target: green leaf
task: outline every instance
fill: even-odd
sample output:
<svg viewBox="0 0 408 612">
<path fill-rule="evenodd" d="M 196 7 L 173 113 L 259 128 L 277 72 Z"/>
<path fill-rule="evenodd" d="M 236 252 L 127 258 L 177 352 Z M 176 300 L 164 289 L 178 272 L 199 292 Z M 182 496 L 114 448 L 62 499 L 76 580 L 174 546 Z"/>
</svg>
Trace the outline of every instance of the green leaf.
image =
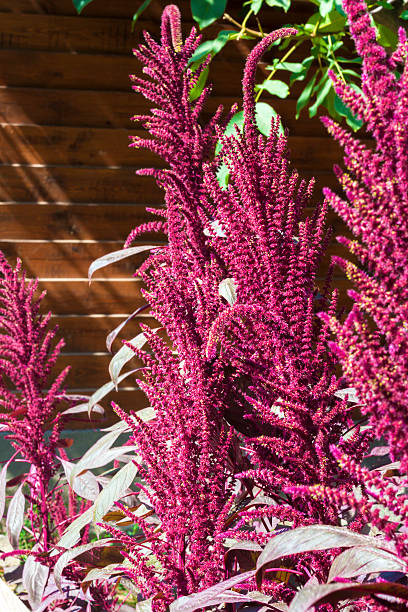
<svg viewBox="0 0 408 612">
<path fill-rule="evenodd" d="M 303 63 L 293 62 L 279 62 L 279 60 L 278 59 L 276 65 L 272 66 L 265 67 L 269 70 L 284 70 L 288 71 L 292 73 L 297 73 L 301 72 L 304 68 Z"/>
<path fill-rule="evenodd" d="M 322 17 L 326 17 L 331 11 L 335 10 L 335 4 L 334 0 L 320 0 L 319 5 L 319 12 Z"/>
<path fill-rule="evenodd" d="M 317 34 L 332 33 L 339 33 L 344 31 L 346 24 L 346 19 L 340 14 L 336 10 L 332 11 L 322 19 L 321 15 L 318 13 L 313 14 L 306 23 L 304 29 L 308 32 L 313 32 L 317 25 L 319 21 L 320 22 L 317 29 Z"/>
<path fill-rule="evenodd" d="M 192 102 L 198 98 L 201 94 L 206 84 L 209 74 L 209 67 L 207 66 L 201 73 L 199 77 L 197 82 L 191 90 L 190 89 L 189 98 L 190 102 Z"/>
<path fill-rule="evenodd" d="M 263 2 L 263 0 L 252 0 L 250 3 L 250 8 L 256 16 L 258 14 L 262 6 Z"/>
<path fill-rule="evenodd" d="M 397 33 L 392 30 L 388 27 L 380 23 L 376 23 L 376 28 L 378 33 L 377 40 L 381 45 L 386 47 L 390 47 L 394 50 L 398 43 L 398 37 Z"/>
<path fill-rule="evenodd" d="M 191 57 L 189 61 L 190 65 L 194 64 L 205 58 L 210 54 L 214 56 L 219 53 L 231 37 L 231 36 L 236 34 L 236 31 L 223 30 L 218 33 L 216 38 L 212 40 L 208 40 L 199 45 L 195 52 Z"/>
<path fill-rule="evenodd" d="M 348 106 L 346 106 L 340 97 L 336 93 L 334 103 L 334 108 L 337 113 L 341 116 L 345 118 L 348 125 L 355 131 L 357 131 L 363 125 L 363 121 L 361 120 L 352 113 Z M 354 89 L 359 90 L 358 86 L 351 84 Z"/>
<path fill-rule="evenodd" d="M 144 0 L 144 1 L 134 14 L 132 18 L 132 31 L 138 19 L 150 4 L 152 0 Z M 92 0 L 87 0 L 90 1 Z"/>
<path fill-rule="evenodd" d="M 278 80 L 266 80 L 262 83 L 255 86 L 256 91 L 265 90 L 269 93 L 283 99 L 287 97 L 289 93 L 289 88 L 287 84 L 282 81 Z"/>
<path fill-rule="evenodd" d="M 260 132 L 266 136 L 268 136 L 270 132 L 272 119 L 277 117 L 277 113 L 269 104 L 262 102 L 258 102 L 255 106 L 255 115 L 257 126 Z M 280 126 L 281 134 L 283 131 L 282 125 Z"/>
<path fill-rule="evenodd" d="M 332 87 L 332 83 L 326 71 L 316 87 L 317 96 L 314 104 L 310 107 L 309 111 L 309 115 L 311 118 L 315 116 L 317 112 L 319 106 L 324 102 Z"/>
<path fill-rule="evenodd" d="M 291 0 L 266 0 L 266 4 L 271 7 L 278 7 L 282 9 L 286 12 L 287 12 L 291 5 Z"/>
<path fill-rule="evenodd" d="M 400 14 L 400 18 L 403 20 L 408 20 L 408 10 L 405 10 Z"/>
<path fill-rule="evenodd" d="M 223 15 L 225 11 L 227 0 L 191 0 L 190 2 L 192 15 L 194 19 L 199 25 L 200 29 L 204 29 Z"/>
<path fill-rule="evenodd" d="M 72 0 L 73 2 L 73 4 L 79 15 L 81 12 L 85 7 L 86 6 L 92 2 L 92 0 Z"/>
<path fill-rule="evenodd" d="M 314 85 L 318 74 L 315 74 L 308 83 L 303 90 L 301 94 L 298 99 L 296 109 L 296 119 L 298 119 L 301 111 L 308 103 L 311 98 Z"/>
</svg>

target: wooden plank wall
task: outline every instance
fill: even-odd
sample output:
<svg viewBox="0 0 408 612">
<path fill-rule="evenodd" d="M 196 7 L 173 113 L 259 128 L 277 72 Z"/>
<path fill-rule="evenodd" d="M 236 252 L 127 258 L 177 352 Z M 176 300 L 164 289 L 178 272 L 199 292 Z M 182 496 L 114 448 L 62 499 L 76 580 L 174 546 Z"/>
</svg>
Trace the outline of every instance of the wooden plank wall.
<svg viewBox="0 0 408 612">
<path fill-rule="evenodd" d="M 108 380 L 107 368 L 110 358 L 105 345 L 105 336 L 141 303 L 139 282 L 131 277 L 136 262 L 128 260 L 99 272 L 90 288 L 86 279 L 88 266 L 96 258 L 121 247 L 130 229 L 148 218 L 143 206 L 159 204 L 163 198 L 151 179 L 134 176 L 138 167 L 159 162 L 148 153 L 128 149 L 128 135 L 140 133 L 129 117 L 148 110 L 145 101 L 130 90 L 129 73 L 140 74 L 140 67 L 130 51 L 141 39 L 142 28 L 157 35 L 160 14 L 165 3 L 154 0 L 132 33 L 130 19 L 139 4 L 133 0 L 95 0 L 77 17 L 70 0 L 0 0 L 0 247 L 13 262 L 20 256 L 30 276 L 39 276 L 41 287 L 47 290 L 45 306 L 52 311 L 67 344 L 59 366 L 71 364 L 70 391 L 90 393 Z M 331 173 L 332 162 L 340 160 L 338 148 L 327 136 L 318 120 L 294 119 L 295 99 L 277 100 L 272 101 L 290 130 L 290 146 L 294 163 L 305 177 L 316 174 L 319 194 L 322 184 L 336 184 Z M 222 101 L 227 107 L 239 99 L 244 58 L 249 49 L 248 42 L 231 44 L 210 69 L 215 94 L 207 108 L 208 113 Z M 142 406 L 144 401 L 139 394 L 132 393 L 130 381 L 118 397 L 125 408 Z M 286 18 L 280 10 L 271 11 L 264 26 L 271 29 L 283 24 Z M 182 0 L 181 5 L 187 31 L 192 24 L 187 0 Z M 301 22 L 309 6 L 298 1 L 295 20 Z M 127 327 L 121 337 L 132 337 L 137 331 L 137 320 Z M 214 27 L 224 29 L 225 23 Z"/>
</svg>

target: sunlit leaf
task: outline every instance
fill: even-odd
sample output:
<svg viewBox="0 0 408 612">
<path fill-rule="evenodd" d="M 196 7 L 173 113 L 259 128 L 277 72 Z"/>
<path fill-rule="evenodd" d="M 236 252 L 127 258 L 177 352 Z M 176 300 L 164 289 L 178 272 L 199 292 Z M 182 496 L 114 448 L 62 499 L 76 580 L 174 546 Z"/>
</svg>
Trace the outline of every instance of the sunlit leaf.
<svg viewBox="0 0 408 612">
<path fill-rule="evenodd" d="M 138 469 L 136 465 L 131 461 L 121 468 L 113 477 L 107 486 L 104 487 L 96 499 L 93 508 L 93 518 L 95 522 L 99 522 L 112 506 L 114 502 L 119 500 L 125 493 L 136 477 Z"/>
<path fill-rule="evenodd" d="M 112 538 L 108 538 L 99 540 L 86 544 L 77 547 L 67 551 L 62 554 L 56 563 L 54 567 L 53 574 L 56 585 L 61 591 L 61 580 L 62 574 L 67 565 L 74 559 L 83 553 L 92 549 L 103 546 L 114 541 Z"/>
<path fill-rule="evenodd" d="M 88 403 L 88 415 L 89 417 L 94 407 L 105 397 L 111 392 L 116 389 L 119 384 L 126 378 L 132 374 L 133 374 L 141 369 L 139 368 L 126 372 L 119 377 L 116 385 L 111 381 L 105 384 L 94 392 L 90 399 Z"/>
<path fill-rule="evenodd" d="M 312 607 L 318 604 L 327 603 L 335 604 L 339 601 L 350 598 L 352 599 L 361 595 L 378 594 L 385 594 L 408 600 L 408 587 L 402 585 L 398 583 L 332 583 L 334 584 L 316 585 L 304 588 L 297 593 L 293 599 L 289 607 L 289 612 L 309 612 Z"/>
<path fill-rule="evenodd" d="M 79 541 L 80 537 L 80 533 L 83 528 L 87 525 L 92 522 L 93 511 L 91 506 L 72 522 L 68 527 L 58 542 L 56 546 L 68 549 L 75 545 Z M 58 551 L 56 550 L 51 553 L 51 556 L 55 555 Z"/>
<path fill-rule="evenodd" d="M 14 592 L 6 583 L 1 577 L 0 579 L 0 609 L 9 612 L 28 612 L 28 609 Z"/>
<path fill-rule="evenodd" d="M 30 555 L 25 562 L 23 567 L 22 582 L 23 586 L 27 592 L 30 605 L 32 609 L 35 609 L 41 602 L 49 573 L 49 568 L 38 562 L 34 557 Z"/>
<path fill-rule="evenodd" d="M 256 85 L 256 91 L 264 90 L 271 94 L 283 99 L 287 97 L 289 93 L 289 88 L 287 84 L 280 80 L 265 80 L 263 83 Z"/>
<path fill-rule="evenodd" d="M 189 61 L 190 65 L 200 61 L 207 57 L 210 53 L 213 57 L 214 56 L 221 51 L 229 40 L 232 35 L 237 33 L 231 30 L 223 30 L 218 33 L 216 39 L 208 40 L 200 44 L 191 57 Z"/>
<path fill-rule="evenodd" d="M 22 489 L 23 484 L 21 484 L 14 494 L 10 502 L 6 520 L 6 527 L 9 540 L 14 549 L 18 549 L 19 538 L 24 522 L 25 498 Z"/>
<path fill-rule="evenodd" d="M 73 2 L 73 4 L 79 14 L 85 7 L 86 6 L 92 2 L 92 0 L 72 0 Z"/>
<path fill-rule="evenodd" d="M 0 473 L 0 521 L 2 518 L 4 513 L 6 497 L 6 489 L 7 475 L 7 471 L 8 467 L 13 459 L 12 456 L 6 463 L 3 467 Z"/>
<path fill-rule="evenodd" d="M 295 528 L 277 535 L 267 543 L 257 562 L 257 569 L 259 570 L 265 565 L 285 556 L 296 554 L 309 551 L 326 550 L 334 548 L 362 546 L 376 547 L 389 550 L 392 546 L 380 538 L 375 538 L 365 535 L 353 532 L 341 527 L 326 525 L 310 525 L 310 526 Z"/>
<path fill-rule="evenodd" d="M 407 564 L 396 556 L 388 552 L 371 547 L 358 547 L 346 550 L 339 554 L 334 560 L 331 566 L 327 582 L 331 582 L 334 578 L 352 578 L 358 576 L 385 571 L 393 571 L 408 572 Z"/>
<path fill-rule="evenodd" d="M 227 278 L 220 282 L 219 287 L 219 295 L 225 298 L 227 302 L 231 305 L 235 303 L 237 298 L 236 291 L 236 284 L 233 278 Z"/>
<path fill-rule="evenodd" d="M 277 7 L 282 9 L 286 12 L 287 12 L 291 5 L 291 0 L 265 0 L 267 5 L 271 7 Z"/>
<path fill-rule="evenodd" d="M 94 474 L 89 471 L 88 471 L 76 476 L 73 480 L 71 485 L 74 492 L 85 499 L 92 501 L 96 499 L 99 493 L 99 487 L 98 482 Z M 75 468 L 75 464 L 69 461 L 59 458 L 63 466 L 66 478 L 68 482 L 71 482 L 71 478 L 72 472 Z"/>
<path fill-rule="evenodd" d="M 157 248 L 157 245 L 140 245 L 142 246 L 131 247 L 118 250 L 107 254 L 93 261 L 88 270 L 88 279 L 90 282 L 94 273 L 98 270 L 111 264 L 136 254 L 156 248 Z"/>
<path fill-rule="evenodd" d="M 249 571 L 230 578 L 202 591 L 186 596 L 179 597 L 179 598 L 170 604 L 169 611 L 172 612 L 192 612 L 197 609 L 206 607 L 210 605 L 216 605 L 219 603 L 228 603 L 229 601 L 223 598 L 223 594 L 242 582 L 244 582 L 254 576 L 255 571 Z M 240 598 L 238 599 L 238 593 L 231 592 L 237 597 L 234 601 L 244 601 Z"/>
<path fill-rule="evenodd" d="M 105 454 L 112 446 L 120 435 L 120 431 L 111 431 L 103 436 L 92 445 L 85 453 L 71 471 L 69 479 L 71 487 L 74 479 L 81 471 L 91 469 L 95 467 L 100 467 L 100 462 Z"/>
<path fill-rule="evenodd" d="M 131 346 L 135 348 L 140 349 L 146 344 L 147 340 L 146 335 L 142 332 L 123 345 L 110 361 L 109 366 L 109 373 L 112 381 L 115 385 L 116 391 L 120 373 L 122 369 L 131 359 L 135 357 L 135 353 L 132 349 Z M 151 331 L 156 332 L 161 328 L 155 328 Z"/>
</svg>

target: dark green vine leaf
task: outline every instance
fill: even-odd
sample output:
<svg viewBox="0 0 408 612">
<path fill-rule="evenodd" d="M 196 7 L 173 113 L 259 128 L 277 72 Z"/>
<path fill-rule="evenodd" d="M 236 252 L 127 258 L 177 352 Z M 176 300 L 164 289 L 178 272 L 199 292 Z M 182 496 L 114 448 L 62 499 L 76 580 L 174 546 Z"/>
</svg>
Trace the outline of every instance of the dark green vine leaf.
<svg viewBox="0 0 408 612">
<path fill-rule="evenodd" d="M 379 23 L 375 23 L 378 34 L 377 37 L 378 42 L 384 47 L 391 47 L 394 51 L 398 43 L 398 37 L 397 33 L 392 30 L 388 27 Z"/>
<path fill-rule="evenodd" d="M 73 4 L 79 14 L 85 7 L 87 5 L 91 2 L 93 1 L 91 0 L 72 0 L 73 2 Z"/>
<path fill-rule="evenodd" d="M 332 83 L 326 71 L 317 85 L 315 89 L 314 93 L 316 93 L 316 99 L 313 105 L 309 109 L 309 114 L 310 118 L 315 116 L 320 105 L 322 105 L 329 93 L 332 88 Z"/>
<path fill-rule="evenodd" d="M 190 0 L 192 16 L 199 25 L 200 29 L 204 29 L 223 15 L 225 11 L 227 0 Z"/>
<path fill-rule="evenodd" d="M 347 107 L 338 95 L 336 93 L 334 101 L 334 109 L 340 116 L 345 118 L 348 125 L 355 131 L 356 131 L 363 125 L 363 121 L 362 121 L 352 114 L 351 110 Z"/>
<path fill-rule="evenodd" d="M 318 74 L 315 74 L 307 84 L 300 95 L 297 102 L 296 111 L 296 119 L 298 119 L 301 111 L 308 103 L 311 98 L 316 79 Z"/>
<path fill-rule="evenodd" d="M 207 66 L 201 73 L 196 84 L 190 92 L 189 97 L 189 99 L 191 102 L 197 99 L 201 94 L 206 84 L 208 78 L 209 72 L 209 67 Z"/>
</svg>

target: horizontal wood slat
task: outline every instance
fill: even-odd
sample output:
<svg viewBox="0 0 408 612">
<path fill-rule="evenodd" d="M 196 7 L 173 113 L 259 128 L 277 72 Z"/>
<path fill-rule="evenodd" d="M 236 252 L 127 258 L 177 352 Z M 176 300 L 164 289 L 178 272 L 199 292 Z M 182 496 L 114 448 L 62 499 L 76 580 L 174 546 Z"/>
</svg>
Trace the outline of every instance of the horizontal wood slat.
<svg viewBox="0 0 408 612">
<path fill-rule="evenodd" d="M 129 148 L 130 139 L 132 135 L 146 137 L 146 132 L 135 129 L 131 130 L 117 129 L 65 127 L 1 124 L 0 129 L 0 159 L 2 163 L 8 164 L 12 163 L 54 165 L 125 166 L 164 166 L 159 157 L 144 149 Z"/>
<path fill-rule="evenodd" d="M 0 219 L 1 237 L 8 240 L 30 240 L 34 238 L 42 240 L 93 240 L 124 241 L 131 229 L 153 218 L 146 212 L 144 205 L 132 204 L 114 204 L 110 205 L 86 204 L 65 204 L 9 203 L 0 205 Z"/>
<path fill-rule="evenodd" d="M 164 164 L 160 158 L 145 149 L 129 147 L 131 135 L 146 138 L 146 131 L 138 130 L 66 127 L 22 125 L 13 125 L 1 124 L 0 129 L 0 159 L 3 163 L 80 165 L 103 166 L 142 166 L 163 167 Z M 314 171 L 330 170 L 335 160 L 341 163 L 341 152 L 337 143 L 328 137 L 324 138 L 291 136 L 288 143 L 291 153 L 291 161 L 300 171 L 306 169 Z"/>
<path fill-rule="evenodd" d="M 1 19 L 0 48 L 29 49 L 74 52 L 108 52 L 114 54 L 127 54 L 138 42 L 141 36 L 131 29 L 131 21 L 127 19 L 109 18 L 88 18 L 85 28 L 83 20 L 77 16 L 36 15 L 32 14 L 28 20 L 25 14 L 3 14 Z M 150 23 L 146 26 L 157 31 L 157 24 Z"/>
<path fill-rule="evenodd" d="M 40 288 L 46 290 L 47 294 L 44 300 L 44 308 L 49 309 L 55 314 L 109 314 L 114 313 L 127 314 L 144 305 L 145 301 L 140 293 L 141 283 L 137 279 L 125 280 L 94 280 L 90 287 L 86 279 L 80 280 L 40 280 Z M 335 286 L 342 290 L 352 285 L 342 276 L 336 276 Z M 317 284 L 321 288 L 324 282 L 320 280 Z"/>
<path fill-rule="evenodd" d="M 65 367 L 71 367 L 65 380 L 65 386 L 71 389 L 92 389 L 97 388 L 106 382 L 110 382 L 110 377 L 108 367 L 113 355 L 107 354 L 60 354 L 57 364 L 53 371 L 52 375 L 56 377 Z M 124 368 L 122 373 L 138 368 L 142 367 L 142 362 L 137 359 L 132 359 Z M 137 374 L 133 374 L 123 381 L 122 386 L 132 387 L 136 386 L 135 379 Z"/>
<path fill-rule="evenodd" d="M 12 49 L 0 49 L 0 84 L 17 87 L 30 87 L 73 89 L 97 89 L 131 91 L 130 73 L 142 77 L 140 62 L 130 54 L 122 56 L 103 54 L 73 54 L 53 52 L 16 50 Z M 241 96 L 241 86 L 244 64 L 243 60 L 234 62 L 228 61 L 221 56 L 211 67 L 211 79 L 214 95 Z M 227 73 L 229 78 L 224 78 Z"/>
<path fill-rule="evenodd" d="M 131 121 L 133 115 L 148 113 L 152 105 L 140 95 L 133 92 L 81 90 L 47 89 L 24 87 L 0 87 L 0 121 L 4 123 L 81 127 L 109 127 L 130 129 L 132 133 L 138 128 L 138 124 Z M 284 124 L 290 131 L 291 135 L 297 137 L 304 136 L 327 137 L 327 132 L 321 123 L 317 118 L 304 120 L 295 120 L 296 99 L 281 100 L 277 98 L 265 98 L 284 119 Z M 211 96 L 204 108 L 202 116 L 205 122 L 221 103 L 227 111 L 238 99 L 234 97 L 222 96 L 223 97 Z"/>
<path fill-rule="evenodd" d="M 123 203 L 156 204 L 162 200 L 162 193 L 150 177 L 135 177 L 135 170 L 129 167 L 113 168 L 82 168 L 65 166 L 41 167 L 25 166 L 17 167 L 2 165 L 0 169 L 0 201 L 6 202 L 10 201 L 27 202 L 39 201 L 50 202 L 105 203 Z"/>
<path fill-rule="evenodd" d="M 4 242 L 0 240 L 0 249 L 13 266 L 18 257 L 23 263 L 29 277 L 51 278 L 60 279 L 62 271 L 68 283 L 70 278 L 86 278 L 90 264 L 98 258 L 123 248 L 123 241 L 85 242 L 30 242 L 10 241 Z M 107 279 L 112 277 L 129 279 L 149 253 L 145 252 L 127 258 L 107 266 L 95 272 L 93 278 Z M 333 239 L 323 263 L 327 267 L 330 257 L 334 254 L 349 258 L 351 257 L 347 250 Z M 349 233 L 346 228 L 341 228 L 335 216 L 331 215 L 332 221 L 336 222 L 337 232 Z M 156 241 L 152 241 L 147 244 L 156 243 Z M 143 244 L 139 241 L 136 245 Z"/>
<path fill-rule="evenodd" d="M 84 314 L 117 313 L 127 314 L 145 304 L 144 300 L 140 292 L 141 282 L 135 279 L 123 280 L 94 280 L 90 286 L 86 278 L 80 280 L 72 279 L 67 280 L 59 279 L 46 280 L 42 279 L 39 284 L 40 289 L 48 291 L 44 300 L 44 309 L 50 310 L 55 314 Z"/>
<path fill-rule="evenodd" d="M 3 165 L 0 169 L 0 201 L 7 202 L 11 201 L 26 202 L 40 201 L 44 202 L 109 203 L 133 203 L 151 205 L 157 204 L 163 201 L 162 192 L 150 177 L 135 176 L 135 170 L 129 167 L 113 168 L 90 168 L 55 166 L 44 167 L 24 166 L 18 167 Z M 338 182 L 332 172 L 320 171 L 316 178 L 315 196 L 318 200 L 322 198 L 321 191 L 323 187 L 327 186 L 333 189 L 338 189 Z M 306 169 L 302 174 L 302 178 L 309 180 L 314 175 Z"/>
<path fill-rule="evenodd" d="M 80 315 L 62 316 L 54 315 L 51 320 L 51 325 L 58 325 L 58 337 L 63 338 L 65 342 L 64 352 L 104 352 L 107 350 L 106 343 L 106 337 L 110 333 L 126 319 L 126 316 L 116 316 L 110 315 L 96 316 Z M 126 324 L 118 335 L 113 345 L 113 352 L 119 350 L 122 345 L 122 340 L 128 340 L 134 337 L 141 332 L 140 327 L 140 323 L 146 324 L 153 328 L 158 327 L 160 324 L 151 317 L 147 316 L 138 316 Z"/>
<path fill-rule="evenodd" d="M 14 264 L 18 257 L 24 262 L 25 269 L 29 277 L 60 278 L 62 270 L 65 278 L 86 278 L 90 264 L 96 259 L 123 248 L 123 242 L 101 242 L 83 243 L 39 242 L 35 243 L 13 242 L 4 242 L 0 241 L 0 249 L 6 256 L 10 263 Z M 127 258 L 98 270 L 94 273 L 93 278 L 131 278 L 136 268 L 142 263 L 148 252 Z"/>
</svg>

